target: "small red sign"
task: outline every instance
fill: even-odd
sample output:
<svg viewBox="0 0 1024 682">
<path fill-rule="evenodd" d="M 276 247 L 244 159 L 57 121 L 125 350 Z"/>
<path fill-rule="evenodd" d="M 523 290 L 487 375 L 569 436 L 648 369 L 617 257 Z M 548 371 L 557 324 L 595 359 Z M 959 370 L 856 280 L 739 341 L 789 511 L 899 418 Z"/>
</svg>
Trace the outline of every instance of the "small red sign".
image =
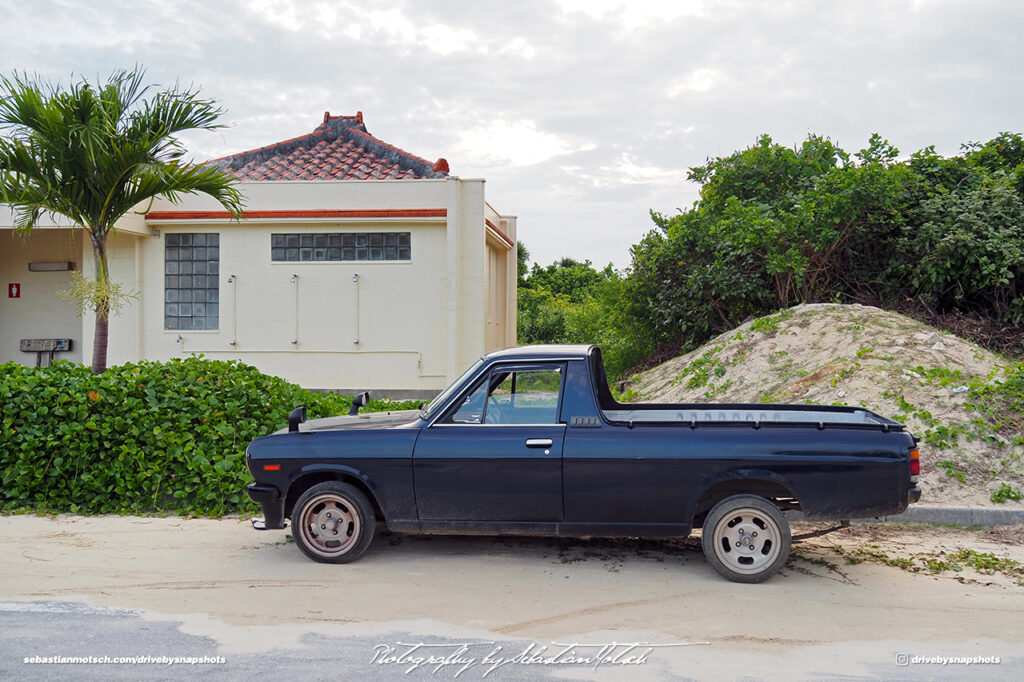
<svg viewBox="0 0 1024 682">
<path fill-rule="evenodd" d="M 9 298 L 21 298 L 21 287 L 20 283 L 9 283 L 8 288 L 8 294 Z"/>
</svg>

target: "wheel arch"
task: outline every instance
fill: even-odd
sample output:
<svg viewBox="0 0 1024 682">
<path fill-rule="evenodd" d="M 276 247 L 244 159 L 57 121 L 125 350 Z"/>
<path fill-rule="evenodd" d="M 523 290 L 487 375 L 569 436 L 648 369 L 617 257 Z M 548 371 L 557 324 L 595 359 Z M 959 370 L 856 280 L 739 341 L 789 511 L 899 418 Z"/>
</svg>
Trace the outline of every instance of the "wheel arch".
<svg viewBox="0 0 1024 682">
<path fill-rule="evenodd" d="M 789 480 L 774 472 L 763 470 L 737 470 L 728 472 L 707 481 L 702 493 L 696 499 L 691 516 L 694 529 L 703 527 L 704 522 L 711 509 L 722 500 L 735 495 L 750 494 L 765 498 L 784 511 L 801 509 L 798 492 Z"/>
<path fill-rule="evenodd" d="M 289 485 L 285 500 L 284 517 L 290 518 L 296 502 L 306 490 L 317 484 L 330 481 L 347 483 L 357 488 L 366 496 L 372 507 L 376 518 L 382 521 L 385 517 L 382 506 L 374 489 L 372 482 L 365 474 L 349 467 L 329 466 L 313 466 L 298 470 Z"/>
</svg>

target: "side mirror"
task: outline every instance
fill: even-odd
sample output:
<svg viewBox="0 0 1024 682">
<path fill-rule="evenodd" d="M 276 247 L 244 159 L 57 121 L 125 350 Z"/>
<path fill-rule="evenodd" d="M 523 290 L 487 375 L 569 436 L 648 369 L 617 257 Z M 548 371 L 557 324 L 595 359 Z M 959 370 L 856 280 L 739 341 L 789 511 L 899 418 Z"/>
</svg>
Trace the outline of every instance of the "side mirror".
<svg viewBox="0 0 1024 682">
<path fill-rule="evenodd" d="M 368 404 L 370 400 L 370 396 L 368 392 L 363 392 L 354 396 L 352 404 L 348 413 L 349 416 L 357 415 L 359 408 Z"/>
<path fill-rule="evenodd" d="M 305 422 L 307 414 L 305 406 L 298 406 L 288 414 L 288 432 L 298 432 L 300 424 Z"/>
</svg>

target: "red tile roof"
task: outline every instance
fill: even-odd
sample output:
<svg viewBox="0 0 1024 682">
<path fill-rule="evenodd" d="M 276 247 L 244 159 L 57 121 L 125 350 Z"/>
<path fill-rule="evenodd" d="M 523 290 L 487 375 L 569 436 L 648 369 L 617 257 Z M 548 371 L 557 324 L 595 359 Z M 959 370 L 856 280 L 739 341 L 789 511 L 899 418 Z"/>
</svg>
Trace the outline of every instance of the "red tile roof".
<svg viewBox="0 0 1024 682">
<path fill-rule="evenodd" d="M 323 123 L 310 134 L 212 161 L 224 170 L 244 181 L 331 180 L 446 178 L 449 170 L 446 160 L 442 158 L 433 163 L 397 148 L 369 134 L 363 122 L 362 111 L 355 116 L 331 116 L 325 111 Z"/>
</svg>

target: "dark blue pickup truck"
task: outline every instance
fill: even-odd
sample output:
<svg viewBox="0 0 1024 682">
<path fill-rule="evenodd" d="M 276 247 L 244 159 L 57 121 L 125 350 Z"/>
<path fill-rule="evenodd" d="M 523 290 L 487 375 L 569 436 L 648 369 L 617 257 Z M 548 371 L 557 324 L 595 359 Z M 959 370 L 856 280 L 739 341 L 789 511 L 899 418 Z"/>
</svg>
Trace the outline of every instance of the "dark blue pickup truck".
<svg viewBox="0 0 1024 682">
<path fill-rule="evenodd" d="M 706 560 L 727 579 L 759 583 L 774 574 L 788 558 L 792 535 L 782 510 L 800 510 L 809 519 L 847 519 L 900 513 L 919 498 L 917 441 L 902 425 L 861 408 L 807 405 L 692 404 L 620 404 L 609 391 L 599 348 L 592 346 L 534 346 L 496 351 L 480 359 L 447 389 L 419 411 L 362 414 L 307 421 L 301 408 L 292 413 L 287 430 L 252 441 L 245 454 L 255 482 L 248 487 L 249 496 L 260 504 L 265 518 L 252 522 L 258 529 L 281 529 L 291 517 L 295 542 L 310 559 L 341 564 L 357 559 L 370 546 L 378 520 L 392 531 L 422 533 L 683 537 L 700 527 Z"/>
</svg>

